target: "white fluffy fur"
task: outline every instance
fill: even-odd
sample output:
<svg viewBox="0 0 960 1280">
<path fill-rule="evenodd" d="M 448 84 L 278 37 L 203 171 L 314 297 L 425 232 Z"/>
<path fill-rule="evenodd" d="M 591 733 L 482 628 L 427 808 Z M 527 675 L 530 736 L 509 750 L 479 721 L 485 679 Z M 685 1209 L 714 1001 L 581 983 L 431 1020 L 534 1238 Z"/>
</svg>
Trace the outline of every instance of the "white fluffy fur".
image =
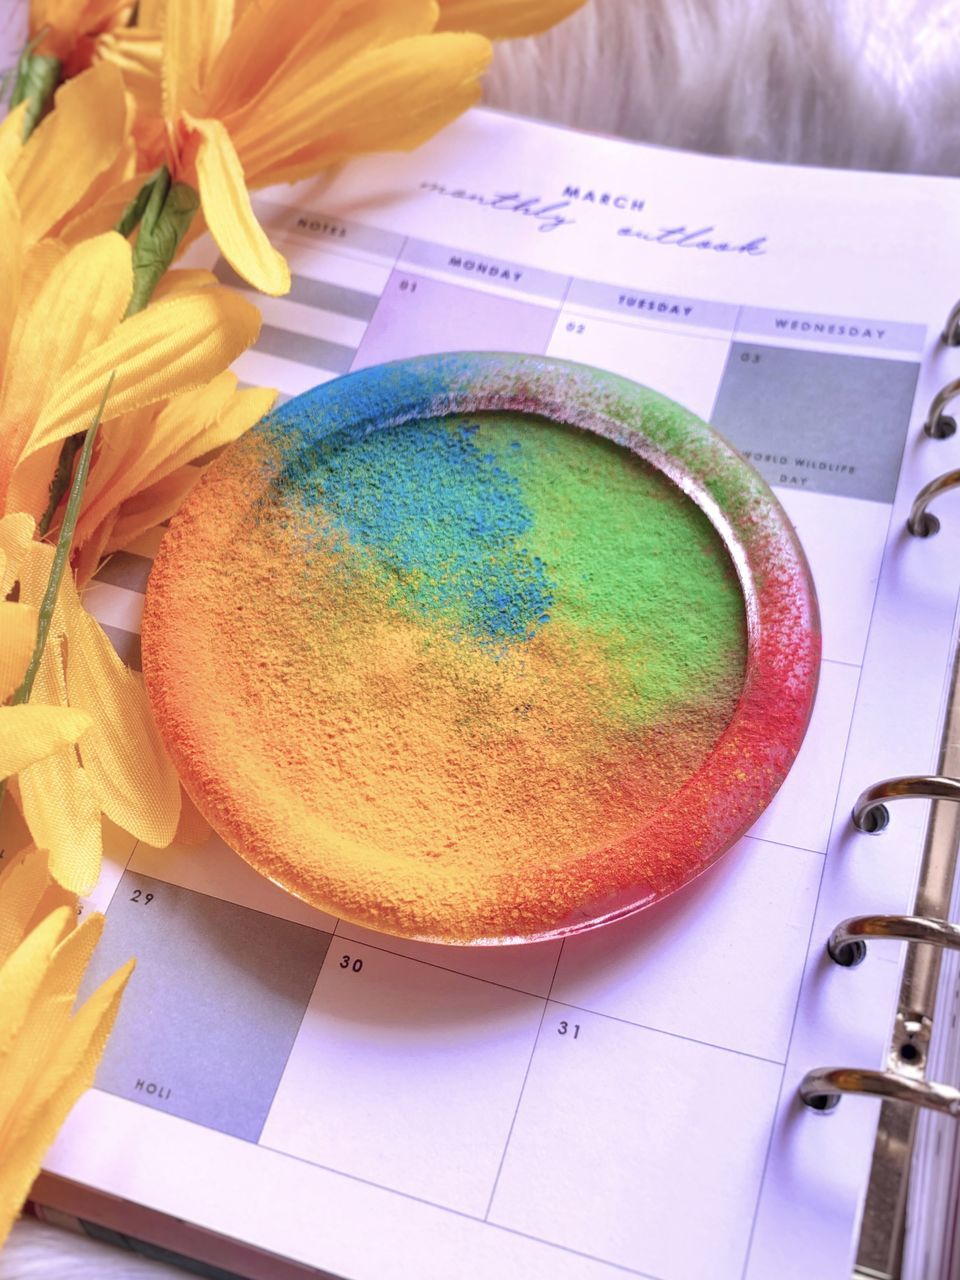
<svg viewBox="0 0 960 1280">
<path fill-rule="evenodd" d="M 181 1269 L 148 1261 L 124 1250 L 92 1241 L 56 1227 L 30 1220 L 22 1220 L 15 1225 L 9 1240 L 0 1255 L 0 1279 L 5 1280 L 185 1280 L 185 1273 Z"/>
<path fill-rule="evenodd" d="M 960 174 L 960 0 L 672 0 L 592 0 L 588 7 L 560 28 L 535 41 L 522 41 L 500 48 L 486 91 L 491 105 L 576 126 L 682 148 L 806 164 Z M 171 1280 L 184 1274 L 31 1222 L 22 1222 L 0 1257 L 0 1280 Z"/>
<path fill-rule="evenodd" d="M 501 47 L 488 83 L 487 100 L 491 105 L 576 126 L 675 147 L 802 164 L 958 174 L 960 170 L 960 3 L 954 0 L 694 0 L 592 0 L 584 10 L 546 36 Z"/>
</svg>

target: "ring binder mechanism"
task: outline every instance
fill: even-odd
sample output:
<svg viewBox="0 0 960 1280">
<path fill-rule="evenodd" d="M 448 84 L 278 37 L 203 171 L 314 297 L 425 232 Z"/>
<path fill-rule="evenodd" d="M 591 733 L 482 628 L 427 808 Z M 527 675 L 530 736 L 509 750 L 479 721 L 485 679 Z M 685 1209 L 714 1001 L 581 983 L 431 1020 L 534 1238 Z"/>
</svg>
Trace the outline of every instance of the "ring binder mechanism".
<svg viewBox="0 0 960 1280">
<path fill-rule="evenodd" d="M 960 486 L 960 470 L 953 470 L 942 474 L 923 487 L 916 495 L 907 522 L 908 533 L 917 537 L 928 537 L 938 533 L 940 526 L 939 519 L 927 510 L 929 503 L 942 493 Z M 931 402 L 923 428 L 924 433 L 931 438 L 944 439 L 954 435 L 957 429 L 956 419 L 944 412 L 946 406 L 960 395 L 960 378 L 955 378 L 943 386 L 936 394 Z M 960 346 L 960 299 L 951 309 L 941 335 L 941 340 L 948 346 Z"/>
<path fill-rule="evenodd" d="M 943 342 L 949 346 L 960 346 L 960 299 L 953 306 L 946 320 L 941 337 Z"/>
<path fill-rule="evenodd" d="M 808 1108 L 821 1112 L 830 1112 L 836 1108 L 844 1094 L 851 1093 L 879 1097 L 885 1100 L 905 1102 L 917 1107 L 933 1110 L 960 1118 L 960 1089 L 898 1074 L 894 1072 L 841 1067 L 815 1068 L 805 1074 L 799 1088 L 800 1097 Z"/>
<path fill-rule="evenodd" d="M 945 439 L 955 434 L 957 427 L 956 419 L 942 412 L 946 406 L 960 394 L 960 377 L 945 385 L 934 397 L 930 405 L 923 429 L 926 435 L 932 438 Z M 956 321 L 956 326 L 960 328 L 960 321 Z"/>
<path fill-rule="evenodd" d="M 937 477 L 922 488 L 915 497 L 907 523 L 908 532 L 915 537 L 928 537 L 937 533 L 940 527 L 940 520 L 925 509 L 933 498 L 960 485 L 960 470 L 952 470 Z"/>
<path fill-rule="evenodd" d="M 918 916 L 892 915 L 869 915 L 849 918 L 836 926 L 827 943 L 827 951 L 831 959 L 843 967 L 852 967 L 862 962 L 867 952 L 865 939 L 869 937 L 920 943 L 960 950 L 960 926 L 947 921 Z"/>
<path fill-rule="evenodd" d="M 845 1093 L 864 1094 L 960 1118 L 960 1089 L 926 1080 L 923 1075 L 940 962 L 919 964 L 920 951 L 908 955 L 889 1069 L 881 1071 L 851 1067 L 818 1067 L 807 1072 L 797 1089 L 803 1104 L 814 1111 L 833 1112 Z M 825 947 L 832 961 L 844 967 L 855 967 L 866 957 L 867 937 L 928 944 L 936 949 L 960 950 L 960 926 L 940 917 L 947 912 L 956 863 L 960 816 L 952 805 L 942 810 L 935 802 L 929 831 L 916 915 L 869 915 L 847 918 L 835 927 Z M 850 816 L 858 831 L 878 835 L 889 823 L 889 801 L 911 798 L 946 801 L 960 801 L 960 779 L 941 773 L 930 775 L 907 775 L 880 780 L 860 792 Z M 956 767 L 960 757 L 960 736 L 960 698 L 958 694 L 958 662 L 955 658 L 951 695 L 951 715 L 940 767 Z M 882 1113 L 880 1132 L 893 1132 L 896 1126 L 893 1118 Z"/>
<path fill-rule="evenodd" d="M 803 1106 L 824 1114 L 835 1110 L 844 1094 L 861 1094 L 883 1100 L 858 1252 L 856 1278 L 899 1275 L 911 1157 L 917 1137 L 917 1115 L 922 1109 L 960 1120 L 960 1087 L 925 1079 L 943 950 L 960 950 L 960 925 L 947 920 L 960 844 L 960 813 L 954 805 L 941 806 L 936 801 L 960 802 L 960 778 L 949 775 L 960 771 L 960 656 L 955 654 L 949 718 L 937 774 L 891 777 L 866 787 L 857 798 L 850 815 L 857 831 L 877 835 L 890 824 L 889 802 L 914 797 L 933 801 L 914 915 L 865 915 L 842 920 L 832 931 L 825 950 L 838 966 L 853 967 L 865 960 L 869 938 L 898 940 L 912 944 L 907 951 L 895 1028 L 885 1070 L 838 1066 L 808 1069 L 797 1089 Z M 907 522 L 908 533 L 918 538 L 937 534 L 941 522 L 927 507 L 942 494 L 960 486 L 960 468 L 939 475 L 916 493 Z M 957 433 L 957 420 L 943 411 L 960 395 L 960 377 L 946 383 L 932 399 L 923 428 L 927 437 L 945 439 Z M 951 309 L 940 337 L 946 346 L 960 347 L 960 299 Z"/>
<path fill-rule="evenodd" d="M 886 828 L 890 819 L 887 803 L 895 799 L 912 798 L 960 801 L 960 779 L 937 775 L 910 775 L 883 780 L 865 789 L 858 797 L 852 811 L 852 820 L 857 829 L 867 834 L 878 834 Z"/>
</svg>

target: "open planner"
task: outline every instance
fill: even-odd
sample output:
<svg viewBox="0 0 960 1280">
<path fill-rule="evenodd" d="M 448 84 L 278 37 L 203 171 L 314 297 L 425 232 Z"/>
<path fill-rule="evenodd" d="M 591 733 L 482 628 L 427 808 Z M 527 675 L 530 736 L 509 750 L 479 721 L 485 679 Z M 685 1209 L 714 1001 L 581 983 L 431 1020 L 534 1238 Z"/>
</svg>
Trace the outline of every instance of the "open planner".
<svg viewBox="0 0 960 1280">
<path fill-rule="evenodd" d="M 912 537 L 905 526 L 916 494 L 960 459 L 956 443 L 922 433 L 930 400 L 960 372 L 960 352 L 939 337 L 960 288 L 960 184 L 953 180 L 778 167 L 678 153 L 575 133 L 478 109 L 412 155 L 367 158 L 316 181 L 256 195 L 257 213 L 294 272 L 288 297 L 256 299 L 265 319 L 260 340 L 235 366 L 243 382 L 277 387 L 282 398 L 377 362 L 428 352 L 486 350 L 549 354 L 611 370 L 667 394 L 710 422 L 763 473 L 794 524 L 811 566 L 822 615 L 823 659 L 815 708 L 804 745 L 776 800 L 732 850 L 685 890 L 629 919 L 563 941 L 488 950 L 425 945 L 371 933 L 308 908 L 259 877 L 222 843 L 154 851 L 117 837 L 90 905 L 107 912 L 106 932 L 87 980 L 92 988 L 132 954 L 138 962 L 97 1079 L 58 1137 L 33 1196 L 47 1217 L 73 1216 L 97 1234 L 128 1236 L 238 1275 L 558 1280 L 845 1280 L 855 1269 L 881 1100 L 853 1095 L 823 1113 L 804 1105 L 797 1090 L 811 1069 L 888 1065 L 907 950 L 896 940 L 870 938 L 862 964 L 838 965 L 825 950 L 834 927 L 854 915 L 911 913 L 923 884 L 929 806 L 921 797 L 894 804 L 882 833 L 859 831 L 850 818 L 858 794 L 881 779 L 940 772 L 960 587 L 960 500 L 936 498 L 937 536 Z M 85 598 L 130 664 L 139 664 L 138 621 L 155 541 L 147 538 L 105 563 Z M 953 1212 L 941 1187 L 956 1174 L 950 1127 L 939 1146 L 940 1173 L 910 1219 Z M 206 239 L 188 259 L 240 284 Z M 916 1238 L 914 1276 L 938 1274 Z"/>
</svg>

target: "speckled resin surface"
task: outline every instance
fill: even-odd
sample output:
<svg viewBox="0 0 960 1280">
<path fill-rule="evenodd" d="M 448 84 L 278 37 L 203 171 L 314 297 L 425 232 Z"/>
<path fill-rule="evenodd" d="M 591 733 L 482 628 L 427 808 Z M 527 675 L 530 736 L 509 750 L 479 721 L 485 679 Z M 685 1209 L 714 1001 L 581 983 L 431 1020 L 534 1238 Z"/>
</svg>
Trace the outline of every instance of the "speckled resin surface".
<svg viewBox="0 0 960 1280">
<path fill-rule="evenodd" d="M 810 715 L 819 657 L 818 617 L 805 563 L 782 511 L 757 475 L 701 422 L 672 402 L 614 376 L 541 357 L 467 355 L 422 358 L 363 371 L 288 402 L 211 467 L 168 533 L 151 578 L 143 627 L 144 674 L 161 730 L 192 796 L 218 832 L 264 874 L 331 913 L 388 932 L 449 942 L 513 941 L 576 930 L 637 909 L 683 885 L 730 845 L 767 805 L 794 758 Z"/>
</svg>

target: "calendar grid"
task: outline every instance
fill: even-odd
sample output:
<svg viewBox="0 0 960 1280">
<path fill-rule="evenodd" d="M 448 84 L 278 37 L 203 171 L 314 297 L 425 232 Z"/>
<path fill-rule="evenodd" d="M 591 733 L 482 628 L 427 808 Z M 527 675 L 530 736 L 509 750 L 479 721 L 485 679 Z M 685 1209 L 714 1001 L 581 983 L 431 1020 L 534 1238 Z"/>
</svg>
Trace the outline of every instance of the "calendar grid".
<svg viewBox="0 0 960 1280">
<path fill-rule="evenodd" d="M 703 416 L 716 413 L 746 432 L 735 445 L 759 452 L 755 438 L 776 418 L 782 376 L 802 386 L 816 360 L 830 359 L 838 413 L 847 411 L 852 379 L 887 388 L 886 453 L 871 464 L 817 438 L 763 447 L 775 461 L 760 464 L 808 544 L 824 607 L 824 679 L 808 746 L 773 808 L 727 857 L 673 903 L 597 931 L 538 948 L 497 948 L 438 962 L 429 946 L 382 938 L 333 918 L 313 927 L 338 942 L 327 950 L 301 1008 L 285 1014 L 290 1041 L 268 1099 L 255 1089 L 260 1149 L 648 1280 L 685 1280 L 699 1256 L 696 1238 L 676 1270 L 659 1265 L 656 1240 L 670 1186 L 725 1178 L 724 1152 L 737 1142 L 750 1152 L 727 1195 L 752 1208 L 740 1227 L 718 1202 L 710 1230 L 736 1263 L 729 1273 L 748 1279 L 822 898 L 829 828 L 837 826 L 844 761 L 892 525 L 892 484 L 899 469 L 917 368 L 901 354 L 919 339 L 909 326 L 890 333 L 898 348 L 841 349 L 838 336 L 775 330 L 775 308 L 753 309 L 747 339 L 743 308 L 601 285 L 562 273 L 524 274 L 522 263 L 493 262 L 519 279 L 476 276 L 476 254 L 315 214 L 326 238 L 321 247 L 288 224 L 301 213 L 274 205 L 272 234 L 290 256 L 295 289 L 238 368 L 245 381 L 276 381 L 283 399 L 333 374 L 414 353 L 414 346 L 536 351 L 604 366 L 681 398 Z M 546 1131 L 543 1116 L 556 1114 L 564 1073 L 587 1082 L 599 1127 L 608 1126 L 650 1201 L 636 1239 L 648 1238 L 650 1266 L 606 1208 L 571 1197 L 578 1151 Z M 138 616 L 154 547 L 135 546 L 103 563 L 88 598 L 124 659 L 139 667 Z M 645 1169 L 641 1157 L 650 1118 L 640 1110 L 654 1085 L 665 1088 L 664 1110 L 717 1132 L 708 1155 L 679 1150 L 664 1182 Z M 179 912 L 189 916 L 189 894 L 217 900 L 195 865 L 137 848 L 121 883 L 152 875 L 176 892 Z M 805 926 L 774 939 L 769 978 L 742 944 L 746 923 L 760 912 L 795 913 Z M 843 508 L 857 560 L 849 578 L 873 583 L 851 609 L 851 589 L 815 540 Z M 282 922 L 277 889 L 254 887 L 225 849 L 219 854 L 226 899 Z M 123 1044 L 121 1020 L 114 1052 L 120 1095 L 159 1108 L 164 1100 L 136 1092 L 145 1048 Z M 244 1088 L 221 1071 L 220 1131 L 250 1141 L 230 1107 Z M 726 1106 L 735 1068 L 753 1082 L 755 1105 L 749 1123 Z M 674 325 L 657 310 L 625 316 L 619 298 L 640 296 L 652 306 L 692 308 Z M 718 1003 L 728 998 L 743 1001 L 744 1035 L 718 1019 Z M 120 932 L 120 895 L 107 915 L 114 948 L 134 945 L 135 935 Z M 677 1054 L 689 1068 L 660 1084 L 656 1063 Z M 363 287 L 345 286 L 346 259 L 363 265 Z M 308 1107 L 312 1097 L 330 1100 L 328 1126 Z M 424 1137 L 422 1117 L 437 1108 L 436 1138 Z M 236 1034 L 255 1039 L 258 1025 L 252 1012 Z M 188 1084 L 156 1082 L 172 1101 Z M 190 1012 L 166 1013 L 168 1036 Z M 812 814 L 807 799 L 813 777 L 821 809 Z M 830 748 L 837 754 L 829 769 L 819 758 Z M 388 1081 L 377 1089 L 374 1061 Z M 281 945 L 267 928 L 266 949 Z"/>
</svg>

